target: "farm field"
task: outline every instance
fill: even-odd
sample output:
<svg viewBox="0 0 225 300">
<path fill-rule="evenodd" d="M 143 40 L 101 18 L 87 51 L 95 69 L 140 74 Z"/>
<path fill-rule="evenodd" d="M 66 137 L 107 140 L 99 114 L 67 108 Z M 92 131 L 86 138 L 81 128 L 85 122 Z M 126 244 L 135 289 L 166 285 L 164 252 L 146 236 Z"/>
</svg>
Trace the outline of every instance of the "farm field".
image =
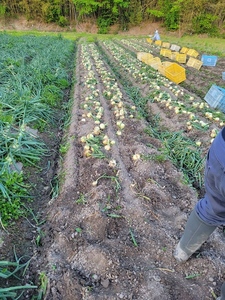
<svg viewBox="0 0 225 300">
<path fill-rule="evenodd" d="M 21 142 L 21 133 L 32 138 L 28 145 L 34 155 L 31 145 L 35 144 L 38 154 L 35 159 L 26 151 L 22 158 L 12 152 L 2 154 L 2 166 L 17 178 L 22 172 L 11 172 L 12 165 L 26 169 L 32 184 L 33 201 L 25 204 L 27 209 L 18 212 L 18 220 L 12 225 L 7 210 L 1 230 L 1 256 L 3 260 L 14 260 L 13 245 L 18 257 L 24 257 L 22 262 L 29 260 L 22 283 L 38 287 L 24 291 L 20 299 L 72 299 L 76 300 L 83 299 L 150 299 L 177 300 L 216 299 L 224 278 L 224 228 L 219 226 L 197 253 L 186 264 L 178 264 L 171 255 L 182 233 L 188 216 L 197 201 L 204 193 L 203 177 L 204 163 L 208 148 L 216 134 L 225 124 L 225 114 L 218 110 L 210 108 L 203 98 L 213 83 L 225 88 L 222 73 L 225 69 L 225 61 L 220 57 L 215 67 L 203 67 L 199 70 L 184 65 L 187 79 L 178 85 L 170 81 L 154 69 L 137 59 L 137 52 L 148 52 L 160 57 L 160 47 L 150 44 L 143 38 L 100 40 L 89 44 L 82 38 L 74 44 L 58 37 L 50 41 L 55 52 L 47 58 L 46 52 L 42 50 L 39 60 L 34 60 L 31 54 L 24 55 L 23 63 L 17 59 L 1 59 L 1 63 L 8 63 L 6 70 L 20 83 L 18 90 L 24 92 L 24 102 L 31 94 L 36 101 L 28 112 L 25 108 L 8 110 L 13 106 L 9 99 L 18 99 L 17 93 L 1 102 L 2 130 L 7 130 L 11 137 L 9 146 L 18 145 L 15 140 Z M 1 87 L 2 96 L 14 90 L 8 84 L 7 76 Z M 42 103 L 45 114 L 38 117 L 31 112 Z M 43 62 L 44 69 L 40 69 L 32 84 L 27 80 Z M 2 198 L 10 198 L 10 191 L 1 186 Z M 22 200 L 26 201 L 26 177 L 20 179 L 24 184 Z M 29 66 L 34 64 L 32 69 L 20 79 L 19 74 Z M 75 86 L 69 96 L 68 91 L 73 81 Z M 52 118 L 52 125 L 46 124 L 47 116 Z M 4 287 L 13 283 L 2 280 Z M 11 117 L 14 110 L 19 111 L 16 117 Z M 41 140 L 32 139 L 37 132 Z M 45 80 L 38 81 L 41 75 L 45 75 Z M 52 61 L 53 71 L 47 68 Z M 35 171 L 34 164 L 39 165 L 39 170 Z M 62 91 L 67 97 L 63 100 Z M 25 146 L 19 144 L 23 151 Z"/>
</svg>

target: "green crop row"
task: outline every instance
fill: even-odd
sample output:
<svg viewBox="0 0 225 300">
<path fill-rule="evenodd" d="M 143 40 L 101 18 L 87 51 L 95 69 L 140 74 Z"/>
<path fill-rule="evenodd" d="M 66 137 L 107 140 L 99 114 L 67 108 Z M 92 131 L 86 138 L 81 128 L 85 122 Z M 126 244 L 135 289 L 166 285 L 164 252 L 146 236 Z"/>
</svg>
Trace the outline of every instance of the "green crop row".
<svg viewBox="0 0 225 300">
<path fill-rule="evenodd" d="M 29 166 L 36 166 L 43 155 L 47 155 L 49 150 L 40 137 L 40 133 L 47 130 L 50 125 L 54 124 L 55 120 L 56 111 L 60 109 L 64 94 L 64 90 L 70 86 L 71 82 L 72 66 L 71 62 L 74 52 L 74 43 L 59 37 L 46 37 L 25 36 L 17 37 L 5 34 L 1 34 L 0 53 L 0 217 L 2 224 L 6 224 L 9 220 L 18 218 L 22 214 L 21 204 L 21 200 L 29 198 L 29 188 L 25 183 L 25 175 L 23 171 L 24 167 Z"/>
</svg>

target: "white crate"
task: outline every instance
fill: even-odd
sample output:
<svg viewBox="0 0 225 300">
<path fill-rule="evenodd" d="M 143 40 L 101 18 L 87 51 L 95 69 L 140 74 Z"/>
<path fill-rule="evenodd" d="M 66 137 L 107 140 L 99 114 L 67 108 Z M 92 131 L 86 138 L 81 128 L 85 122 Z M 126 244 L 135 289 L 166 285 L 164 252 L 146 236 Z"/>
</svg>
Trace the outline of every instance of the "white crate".
<svg viewBox="0 0 225 300">
<path fill-rule="evenodd" d="M 181 48 L 180 46 L 173 44 L 172 44 L 170 48 L 172 51 L 179 52 Z"/>
</svg>

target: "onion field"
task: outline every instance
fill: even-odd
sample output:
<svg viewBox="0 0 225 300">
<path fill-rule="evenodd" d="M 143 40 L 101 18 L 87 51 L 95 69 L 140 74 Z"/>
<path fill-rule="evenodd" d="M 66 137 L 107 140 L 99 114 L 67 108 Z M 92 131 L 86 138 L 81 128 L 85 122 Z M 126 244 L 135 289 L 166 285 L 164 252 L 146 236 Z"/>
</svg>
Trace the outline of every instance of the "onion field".
<svg viewBox="0 0 225 300">
<path fill-rule="evenodd" d="M 74 42 L 58 37 L 36 37 L 32 36 L 16 37 L 2 34 L 0 48 L 0 111 L 1 133 L 0 214 L 1 218 L 0 243 L 1 258 L 5 265 L 0 263 L 0 298 L 5 299 L 27 299 L 92 300 L 96 299 L 179 300 L 216 299 L 224 278 L 224 233 L 222 227 L 218 227 L 201 249 L 185 264 L 178 264 L 173 257 L 172 253 L 182 233 L 187 219 L 197 200 L 204 195 L 204 164 L 208 149 L 217 133 L 225 124 L 225 113 L 209 106 L 204 97 L 212 83 L 225 87 L 221 74 L 225 66 L 224 59 L 219 57 L 216 67 L 203 67 L 199 70 L 182 65 L 186 70 L 186 80 L 178 85 L 163 76 L 156 70 L 137 59 L 137 52 L 147 52 L 163 59 L 160 55 L 160 47 L 147 42 L 145 38 L 108 39 L 91 42 L 81 39 Z M 24 271 L 14 283 L 12 267 L 6 264 L 16 260 L 16 272 Z"/>
</svg>

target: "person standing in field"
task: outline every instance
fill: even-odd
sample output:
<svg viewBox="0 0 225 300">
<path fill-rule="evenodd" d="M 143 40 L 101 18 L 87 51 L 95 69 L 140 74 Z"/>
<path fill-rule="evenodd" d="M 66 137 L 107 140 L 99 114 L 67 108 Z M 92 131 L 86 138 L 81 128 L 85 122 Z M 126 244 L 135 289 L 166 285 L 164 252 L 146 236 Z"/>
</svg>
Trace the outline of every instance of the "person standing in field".
<svg viewBox="0 0 225 300">
<path fill-rule="evenodd" d="M 186 262 L 195 251 L 199 249 L 201 245 L 205 242 L 214 230 L 220 225 L 225 225 L 225 126 L 218 134 L 215 139 L 214 139 L 208 152 L 205 168 L 204 180 L 205 186 L 205 196 L 197 202 L 188 219 L 182 236 L 173 254 L 175 259 L 179 262 Z M 216 300 L 225 300 L 225 282 L 221 289 L 221 296 Z"/>
<path fill-rule="evenodd" d="M 158 32 L 158 30 L 156 30 L 153 37 L 153 41 L 155 41 L 160 40 L 160 36 Z"/>
</svg>

